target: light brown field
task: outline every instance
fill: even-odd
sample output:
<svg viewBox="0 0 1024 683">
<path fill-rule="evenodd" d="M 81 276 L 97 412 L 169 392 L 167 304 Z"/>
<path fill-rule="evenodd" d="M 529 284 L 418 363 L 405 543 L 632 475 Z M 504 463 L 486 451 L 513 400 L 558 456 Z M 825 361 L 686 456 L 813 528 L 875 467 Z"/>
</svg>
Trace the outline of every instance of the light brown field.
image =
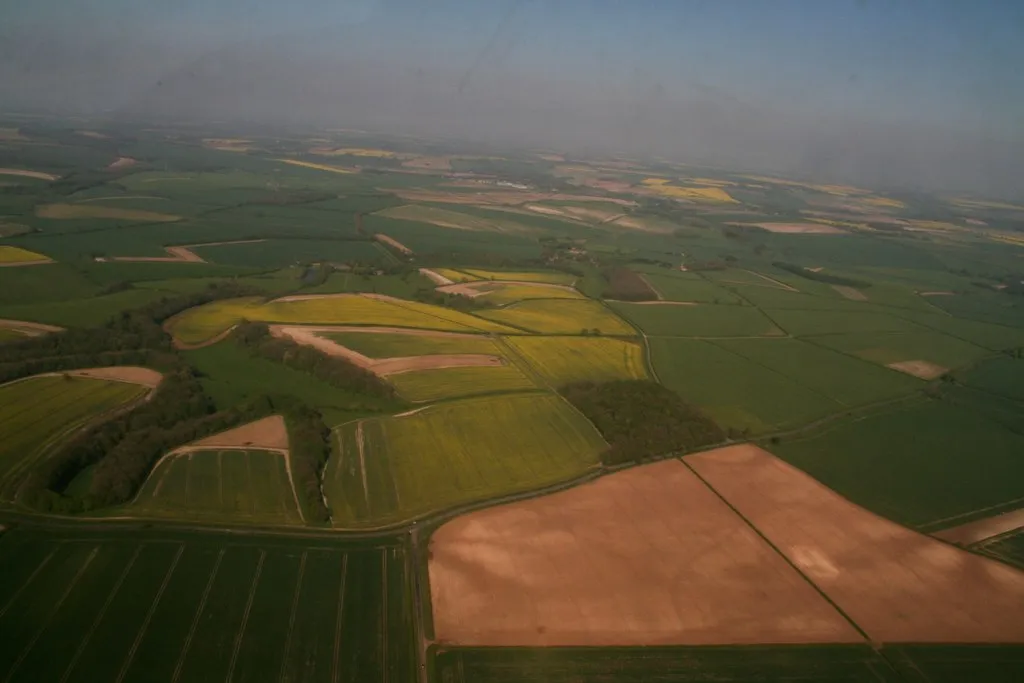
<svg viewBox="0 0 1024 683">
<path fill-rule="evenodd" d="M 390 246 L 405 254 L 412 254 L 413 251 L 398 241 L 386 235 L 378 233 L 373 237 L 377 240 Z"/>
<path fill-rule="evenodd" d="M 59 176 L 47 173 L 35 171 L 9 168 L 0 168 L 0 175 L 6 175 L 26 177 L 43 180 L 47 180 L 51 181 L 59 178 Z"/>
<path fill-rule="evenodd" d="M 917 293 L 921 296 L 952 296 L 956 294 L 951 291 L 926 291 Z"/>
<path fill-rule="evenodd" d="M 729 225 L 733 225 L 741 227 L 759 227 L 770 232 L 776 233 L 795 234 L 844 234 L 845 231 L 833 226 L 815 223 L 784 223 L 767 222 L 763 223 L 729 223 Z"/>
<path fill-rule="evenodd" d="M 622 302 L 637 305 L 660 305 L 683 306 L 693 306 L 698 305 L 697 302 L 679 301 L 657 300 L 652 300 L 650 301 L 636 301 Z"/>
<path fill-rule="evenodd" d="M 635 206 L 636 202 L 613 198 L 584 195 L 574 195 L 554 193 L 546 193 L 524 190 L 482 190 L 478 192 L 443 192 L 424 190 L 390 190 L 406 201 L 485 205 L 493 204 L 500 205 L 519 205 L 527 202 L 548 201 L 588 201 L 616 203 L 625 206 Z"/>
<path fill-rule="evenodd" d="M 208 263 L 203 258 L 190 250 L 193 248 L 237 244 L 257 243 L 267 241 L 264 239 L 225 241 L 163 247 L 170 256 L 162 257 L 126 257 L 122 256 L 106 258 L 102 260 L 133 262 L 163 262 L 186 263 Z"/>
<path fill-rule="evenodd" d="M 273 450 L 287 450 L 289 446 L 287 430 L 283 417 L 279 415 L 273 415 L 205 438 L 189 444 L 187 448 L 194 449 L 210 449 L 219 447 L 234 448 L 247 448 Z"/>
<path fill-rule="evenodd" d="M 130 157 L 120 157 L 106 167 L 110 170 L 116 170 L 133 166 L 138 162 L 135 159 Z"/>
<path fill-rule="evenodd" d="M 847 299 L 857 301 L 867 301 L 868 297 L 861 291 L 853 287 L 840 285 L 832 285 L 831 288 Z"/>
<path fill-rule="evenodd" d="M 948 371 L 948 368 L 922 360 L 910 360 L 887 364 L 887 367 L 925 380 L 931 380 L 940 377 Z"/>
<path fill-rule="evenodd" d="M 505 360 L 498 356 L 483 354 L 441 354 L 373 359 L 355 351 L 333 340 L 319 335 L 318 333 L 343 331 L 347 328 L 304 326 L 272 325 L 270 331 L 272 335 L 282 338 L 288 338 L 300 344 L 308 345 L 330 356 L 341 357 L 381 377 L 414 371 L 463 367 L 499 366 L 507 364 Z M 362 328 L 364 332 L 371 328 Z"/>
<path fill-rule="evenodd" d="M 451 170 L 450 157 L 441 156 L 437 157 L 419 157 L 402 162 L 402 166 L 408 168 L 445 171 Z"/>
<path fill-rule="evenodd" d="M 1024 643 L 1024 572 L 962 550 L 883 519 L 851 503 L 807 475 L 753 445 L 739 445 L 688 456 L 683 459 L 875 642 L 896 642 Z"/>
<path fill-rule="evenodd" d="M 646 220 L 628 216 L 622 216 L 609 221 L 608 224 L 621 227 L 648 232 L 662 234 L 670 234 L 674 229 L 668 225 L 660 224 L 652 220 Z"/>
<path fill-rule="evenodd" d="M 492 281 L 488 280 L 454 283 L 436 288 L 438 292 L 463 295 L 470 298 L 474 298 L 505 287 L 517 285 L 531 287 L 544 288 L 568 291 L 576 293 L 576 289 L 568 285 L 532 281 L 508 280 Z"/>
<path fill-rule="evenodd" d="M 442 286 L 453 284 L 453 281 L 437 272 L 433 270 L 425 268 L 420 268 L 419 272 L 437 285 Z"/>
<path fill-rule="evenodd" d="M 106 139 L 109 137 L 103 134 L 96 131 L 86 130 L 76 130 L 75 132 L 80 135 L 91 138 L 96 139 Z"/>
<path fill-rule="evenodd" d="M 1016 510 L 973 522 L 961 525 L 932 534 L 934 536 L 943 540 L 965 546 L 980 542 L 1024 527 L 1024 508 Z"/>
<path fill-rule="evenodd" d="M 0 319 L 0 328 L 7 329 L 11 329 L 27 336 L 39 336 L 46 333 L 55 332 L 62 332 L 65 328 L 33 322 L 5 319 Z"/>
<path fill-rule="evenodd" d="M 162 381 L 162 374 L 149 368 L 133 366 L 111 366 L 67 371 L 66 374 L 83 377 L 136 384 L 154 388 Z"/>
<path fill-rule="evenodd" d="M 147 222 L 172 222 L 180 220 L 180 216 L 141 210 L 126 209 L 94 205 L 72 204 L 49 204 L 36 207 L 36 215 L 43 218 L 66 220 L 71 219 L 101 218 Z"/>
<path fill-rule="evenodd" d="M 861 637 L 815 590 L 679 461 L 671 460 L 624 471 L 560 493 L 466 514 L 439 527 L 430 541 L 429 572 L 435 631 L 438 641 L 469 646 L 561 646 L 828 642 L 854 642 Z"/>
</svg>

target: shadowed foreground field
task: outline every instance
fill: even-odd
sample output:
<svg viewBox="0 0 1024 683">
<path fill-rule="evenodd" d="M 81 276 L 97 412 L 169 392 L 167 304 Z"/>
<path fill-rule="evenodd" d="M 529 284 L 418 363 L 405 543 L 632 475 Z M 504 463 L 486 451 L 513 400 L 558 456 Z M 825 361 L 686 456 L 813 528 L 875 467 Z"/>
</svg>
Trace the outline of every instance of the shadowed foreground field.
<svg viewBox="0 0 1024 683">
<path fill-rule="evenodd" d="M 315 539 L 140 531 L 41 530 L 15 527 L 0 537 L 0 681 L 141 682 L 164 680 L 195 681 L 412 681 L 414 668 L 408 565 L 404 548 L 390 541 L 325 543 Z"/>
</svg>

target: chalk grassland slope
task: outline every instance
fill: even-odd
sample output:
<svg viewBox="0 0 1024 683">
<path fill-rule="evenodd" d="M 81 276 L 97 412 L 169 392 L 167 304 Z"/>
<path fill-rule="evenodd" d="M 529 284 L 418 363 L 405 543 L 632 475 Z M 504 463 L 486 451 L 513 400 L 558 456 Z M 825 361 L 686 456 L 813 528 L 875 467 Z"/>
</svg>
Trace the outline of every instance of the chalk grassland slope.
<svg viewBox="0 0 1024 683">
<path fill-rule="evenodd" d="M 947 368 L 955 368 L 971 364 L 991 354 L 988 350 L 970 343 L 932 331 L 902 333 L 855 333 L 814 337 L 809 339 L 812 343 L 862 358 L 879 365 L 916 360 L 923 360 Z"/>
<path fill-rule="evenodd" d="M 37 263 L 44 263 L 50 261 L 49 257 L 35 252 L 12 246 L 0 245 L 0 267 L 10 265 Z"/>
<path fill-rule="evenodd" d="M 537 385 L 514 364 L 506 364 L 497 366 L 440 368 L 405 372 L 389 375 L 387 379 L 396 389 L 401 397 L 416 403 L 494 393 L 538 389 Z"/>
<path fill-rule="evenodd" d="M 16 482 L 49 447 L 54 445 L 88 420 L 125 404 L 146 392 L 144 387 L 130 383 L 77 377 L 41 376 L 10 383 L 0 386 L 0 434 L 4 435 L 0 448 L 0 493 L 4 499 L 11 500 L 16 490 Z"/>
<path fill-rule="evenodd" d="M 235 523 L 282 524 L 302 524 L 286 468 L 288 463 L 282 453 L 259 450 L 220 450 L 212 448 L 165 457 L 152 472 L 129 510 L 134 514 Z"/>
<path fill-rule="evenodd" d="M 605 443 L 590 424 L 557 396 L 546 394 L 526 394 L 465 400 L 437 405 L 405 415 L 350 423 L 335 431 L 335 448 L 324 474 L 324 491 L 336 525 L 340 527 L 365 527 L 398 522 L 458 504 L 540 487 L 575 477 L 596 466 Z"/>
<path fill-rule="evenodd" d="M 566 491 L 471 513 L 444 524 L 431 536 L 429 570 L 435 637 L 446 643 L 475 646 L 584 646 L 825 642 L 858 642 L 862 637 L 805 580 L 677 459 L 620 472 Z"/>
<path fill-rule="evenodd" d="M 568 273 L 525 271 L 509 271 L 474 269 L 467 268 L 462 271 L 480 279 L 546 283 L 551 284 L 572 285 L 577 278 L 573 275 Z"/>
<path fill-rule="evenodd" d="M 96 681 L 213 680 L 224 681 L 333 680 L 342 683 L 415 680 L 416 658 L 412 642 L 412 599 L 403 547 L 386 538 L 367 543 L 236 534 L 232 536 L 146 531 L 47 531 L 18 527 L 0 537 L 0 606 L 0 628 L 5 635 L 0 650 L 0 675 L 6 679 L 91 683 Z"/>
<path fill-rule="evenodd" d="M 714 341 L 716 345 L 787 377 L 804 387 L 830 398 L 845 406 L 851 406 L 883 400 L 920 390 L 923 386 L 920 381 L 907 375 L 885 368 L 881 368 L 864 361 L 795 339 L 731 339 Z"/>
<path fill-rule="evenodd" d="M 264 302 L 258 298 L 246 298 L 218 301 L 191 309 L 170 319 L 168 329 L 178 341 L 184 344 L 202 343 L 229 329 L 243 320 L 265 322 L 303 324 L 352 324 L 377 325 L 471 332 L 493 331 L 500 332 L 515 332 L 515 330 L 481 318 L 437 306 L 402 300 L 358 295 L 316 295 L 296 300 L 279 300 Z"/>
<path fill-rule="evenodd" d="M 426 223 L 442 227 L 462 230 L 500 232 L 523 233 L 536 232 L 527 226 L 510 220 L 500 220 L 487 218 L 430 206 L 416 205 L 403 205 L 386 209 L 376 214 L 390 218 Z"/>
<path fill-rule="evenodd" d="M 643 348 L 638 342 L 606 338 L 568 337 L 543 337 L 521 336 L 504 338 L 505 343 L 549 384 L 556 387 L 573 382 L 589 380 L 599 382 L 620 379 L 647 379 L 647 372 Z"/>
<path fill-rule="evenodd" d="M 421 334 L 414 330 L 396 330 L 392 332 L 376 331 L 366 328 L 367 332 L 356 329 L 337 332 L 326 332 L 321 335 L 365 356 L 376 359 L 385 358 L 443 354 L 466 354 L 503 355 L 500 346 L 491 338 L 480 335 L 466 335 L 455 333 L 429 333 Z"/>
<path fill-rule="evenodd" d="M 786 461 L 798 467 L 852 501 L 893 520 L 929 532 L 953 526 L 1020 506 L 1024 493 L 1024 437 L 975 412 L 942 401 L 924 400 L 901 408 L 832 425 L 801 438 L 786 438 L 770 448 Z"/>
<path fill-rule="evenodd" d="M 703 408 L 723 427 L 760 433 L 796 426 L 842 410 L 843 406 L 833 399 L 809 389 L 788 377 L 707 341 L 691 339 L 653 337 L 648 340 L 653 366 L 658 379 L 685 399 Z"/>
<path fill-rule="evenodd" d="M 478 316 L 540 334 L 579 334 L 585 329 L 588 333 L 596 328 L 602 335 L 636 336 L 636 331 L 599 302 L 588 300 L 532 300 L 513 304 L 500 309 L 481 311 Z"/>
<path fill-rule="evenodd" d="M 748 337 L 783 334 L 760 310 L 747 306 L 708 305 L 686 306 L 652 305 L 618 302 L 609 302 L 611 307 L 650 336 L 719 337 Z"/>
<path fill-rule="evenodd" d="M 137 210 L 91 204 L 52 204 L 37 206 L 36 215 L 41 218 L 64 220 L 85 219 L 110 219 L 132 221 L 143 223 L 150 223 L 173 222 L 181 220 L 181 216 L 150 211 Z"/>
<path fill-rule="evenodd" d="M 739 445 L 684 457 L 684 461 L 867 634 L 872 642 L 945 643 L 1024 643 L 1024 621 L 1019 618 L 1024 600 L 1024 573 L 904 528 L 858 507 L 792 466 L 751 445 Z"/>
</svg>

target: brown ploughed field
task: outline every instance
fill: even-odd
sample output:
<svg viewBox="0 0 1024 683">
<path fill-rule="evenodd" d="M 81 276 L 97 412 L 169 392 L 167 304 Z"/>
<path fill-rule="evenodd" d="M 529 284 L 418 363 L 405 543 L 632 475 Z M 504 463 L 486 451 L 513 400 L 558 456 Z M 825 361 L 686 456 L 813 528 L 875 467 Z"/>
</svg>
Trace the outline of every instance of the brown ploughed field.
<svg viewBox="0 0 1024 683">
<path fill-rule="evenodd" d="M 283 417 L 279 415 L 272 415 L 236 428 L 228 430 L 200 440 L 188 445 L 189 449 L 195 450 L 202 449 L 213 449 L 218 447 L 233 448 L 248 447 L 246 448 L 273 450 L 285 450 L 289 448 L 288 435 Z"/>
<path fill-rule="evenodd" d="M 1022 528 L 1024 528 L 1024 508 L 1015 510 L 937 532 L 932 535 L 943 540 L 961 545 L 969 545 Z"/>
<path fill-rule="evenodd" d="M 809 584 L 680 461 L 670 460 L 620 472 L 563 492 L 470 513 L 442 525 L 431 537 L 429 571 L 436 639 L 441 642 L 477 646 L 551 646 L 856 642 L 862 639 L 855 629 Z"/>
<path fill-rule="evenodd" d="M 738 445 L 685 457 L 687 463 L 876 642 L 1024 643 L 1024 573 L 994 560 L 984 558 L 900 526 L 851 503 L 807 475 L 753 445 Z"/>
</svg>

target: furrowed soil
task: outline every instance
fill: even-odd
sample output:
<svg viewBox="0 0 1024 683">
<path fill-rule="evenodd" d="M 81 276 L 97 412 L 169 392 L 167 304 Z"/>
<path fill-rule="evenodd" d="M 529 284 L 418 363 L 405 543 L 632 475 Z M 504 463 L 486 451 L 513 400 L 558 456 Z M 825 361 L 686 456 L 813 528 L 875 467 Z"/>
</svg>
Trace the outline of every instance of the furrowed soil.
<svg viewBox="0 0 1024 683">
<path fill-rule="evenodd" d="M 684 457 L 684 461 L 859 626 L 875 642 L 1024 643 L 1024 572 L 946 544 L 883 519 L 851 503 L 802 472 L 753 445 L 738 445 Z"/>
<path fill-rule="evenodd" d="M 564 492 L 467 514 L 440 527 L 431 539 L 429 567 L 436 638 L 446 644 L 489 646 L 563 646 L 825 642 L 855 642 L 861 639 L 856 630 L 764 541 L 679 461 L 671 460 L 621 472 Z"/>
<path fill-rule="evenodd" d="M 219 447 L 226 447 L 277 450 L 287 450 L 289 446 L 288 436 L 283 417 L 279 415 L 273 415 L 200 440 L 188 445 L 189 449 L 215 449 Z"/>
</svg>

